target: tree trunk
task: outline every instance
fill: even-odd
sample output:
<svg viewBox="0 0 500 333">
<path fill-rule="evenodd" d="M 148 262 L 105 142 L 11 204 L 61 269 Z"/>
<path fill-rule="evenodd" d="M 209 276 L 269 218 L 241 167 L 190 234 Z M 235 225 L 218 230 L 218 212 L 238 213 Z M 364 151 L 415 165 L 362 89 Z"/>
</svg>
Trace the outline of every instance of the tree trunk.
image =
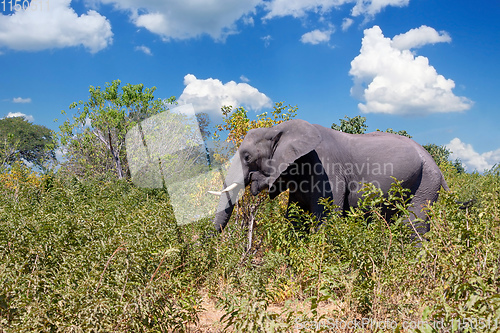
<svg viewBox="0 0 500 333">
<path fill-rule="evenodd" d="M 108 129 L 109 148 L 115 162 L 117 174 L 119 179 L 123 179 L 123 170 L 119 156 L 119 151 L 115 151 L 113 147 L 112 142 L 111 131 L 109 130 Z"/>
</svg>

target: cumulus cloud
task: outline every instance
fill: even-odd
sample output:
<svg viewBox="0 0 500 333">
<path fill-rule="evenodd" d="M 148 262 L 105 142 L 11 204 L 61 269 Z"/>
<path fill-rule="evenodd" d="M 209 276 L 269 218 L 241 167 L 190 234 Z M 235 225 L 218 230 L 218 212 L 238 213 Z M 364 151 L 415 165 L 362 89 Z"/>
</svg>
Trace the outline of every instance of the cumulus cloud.
<svg viewBox="0 0 500 333">
<path fill-rule="evenodd" d="M 354 5 L 351 11 L 352 16 L 362 16 L 372 17 L 388 6 L 404 7 L 403 6 L 408 6 L 409 0 L 296 0 L 292 1 L 288 0 L 274 0 L 265 2 L 264 6 L 267 12 L 268 12 L 264 18 L 265 19 L 270 19 L 275 17 L 292 16 L 296 18 L 303 17 L 309 12 L 324 14 L 334 9 L 337 9 L 346 4 L 354 4 Z"/>
<path fill-rule="evenodd" d="M 140 46 L 136 46 L 135 49 L 137 51 L 143 52 L 145 54 L 150 56 L 153 55 L 151 49 L 149 47 L 142 45 Z"/>
<path fill-rule="evenodd" d="M 240 80 L 247 83 L 250 82 L 250 78 L 249 80 L 245 75 L 241 75 L 240 78 Z"/>
<path fill-rule="evenodd" d="M 23 113 L 19 112 L 9 112 L 6 117 L 6 118 L 17 117 L 22 117 L 26 120 L 32 122 L 34 121 L 34 117 L 31 115 L 27 115 Z"/>
<path fill-rule="evenodd" d="M 322 43 L 326 43 L 330 41 L 330 37 L 333 32 L 333 30 L 326 30 L 322 31 L 318 29 L 311 31 L 302 35 L 300 41 L 305 44 L 311 44 L 316 45 Z"/>
<path fill-rule="evenodd" d="M 408 50 L 413 48 L 417 48 L 428 44 L 432 44 L 444 42 L 451 43 L 451 38 L 448 33 L 444 31 L 438 32 L 434 29 L 430 27 L 424 25 L 416 29 L 412 29 L 406 33 L 395 36 L 392 40 L 392 46 L 400 50 Z"/>
<path fill-rule="evenodd" d="M 378 25 L 365 30 L 360 53 L 351 63 L 350 75 L 354 78 L 354 85 L 350 93 L 355 97 L 366 101 L 357 105 L 364 113 L 405 114 L 421 114 L 437 112 L 454 112 L 468 110 L 474 103 L 465 97 L 456 96 L 452 91 L 455 86 L 454 81 L 438 74 L 435 68 L 429 64 L 428 58 L 421 56 L 416 56 L 408 49 L 402 49 L 398 47 L 420 46 L 430 43 L 449 41 L 449 36 L 444 33 L 437 33 L 433 28 L 425 27 L 412 30 L 405 34 L 399 35 L 395 46 L 393 40 L 385 37 Z M 432 29 L 436 33 L 430 33 Z"/>
<path fill-rule="evenodd" d="M 205 112 L 212 115 L 221 115 L 221 106 L 229 106 L 236 107 L 243 106 L 247 109 L 257 111 L 263 108 L 271 107 L 271 99 L 253 87 L 246 83 L 238 83 L 231 81 L 224 84 L 220 80 L 211 78 L 207 79 L 199 79 L 191 74 L 187 74 L 184 78 L 185 89 L 178 100 L 179 104 L 192 104 L 196 113 Z"/>
<path fill-rule="evenodd" d="M 0 45 L 14 50 L 27 51 L 35 51 L 47 49 L 79 46 L 83 46 L 92 53 L 96 53 L 111 44 L 113 35 L 109 21 L 103 16 L 93 10 L 79 16 L 70 6 L 71 0 L 50 0 L 50 10 L 41 11 L 23 10 L 18 11 L 11 15 L 0 15 Z"/>
<path fill-rule="evenodd" d="M 237 1 L 231 0 L 203 1 L 195 0 L 148 1 L 140 0 L 100 0 L 101 3 L 113 4 L 115 8 L 129 12 L 132 22 L 138 27 L 144 28 L 155 34 L 160 35 L 164 40 L 175 39 L 187 39 L 206 34 L 217 40 L 224 40 L 227 36 L 236 32 L 235 22 L 242 18 L 245 24 L 253 22 L 250 15 L 254 13 L 257 6 L 262 0 L 241 0 Z"/>
<path fill-rule="evenodd" d="M 27 103 L 31 103 L 31 98 L 27 98 L 18 97 L 14 98 L 13 98 L 12 102 L 15 103 L 20 103 L 24 104 Z"/>
<path fill-rule="evenodd" d="M 500 163 L 500 148 L 496 150 L 487 152 L 480 154 L 476 152 L 471 144 L 467 144 L 463 142 L 458 138 L 454 138 L 445 146 L 452 152 L 450 158 L 453 160 L 460 159 L 465 166 L 468 171 L 475 171 L 482 172 L 485 170 L 490 169 L 496 164 Z"/>
</svg>

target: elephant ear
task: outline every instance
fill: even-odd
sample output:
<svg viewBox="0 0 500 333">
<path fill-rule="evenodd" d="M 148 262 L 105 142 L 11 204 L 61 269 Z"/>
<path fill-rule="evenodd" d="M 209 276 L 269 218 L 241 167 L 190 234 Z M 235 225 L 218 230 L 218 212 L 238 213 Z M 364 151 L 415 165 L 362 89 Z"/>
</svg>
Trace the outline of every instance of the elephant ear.
<svg viewBox="0 0 500 333">
<path fill-rule="evenodd" d="M 273 143 L 273 154 L 270 162 L 271 172 L 269 179 L 269 189 L 274 183 L 287 168 L 299 158 L 307 154 L 316 148 L 322 140 L 321 136 L 316 127 L 303 120 L 296 119 L 284 122 L 272 128 L 274 131 L 270 134 L 274 136 L 271 139 Z"/>
</svg>

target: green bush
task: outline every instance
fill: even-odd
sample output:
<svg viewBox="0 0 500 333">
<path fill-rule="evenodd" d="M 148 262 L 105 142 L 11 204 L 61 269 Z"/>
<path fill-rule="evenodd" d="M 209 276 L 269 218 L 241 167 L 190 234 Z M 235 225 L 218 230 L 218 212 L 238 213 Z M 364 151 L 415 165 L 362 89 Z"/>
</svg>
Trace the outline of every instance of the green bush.
<svg viewBox="0 0 500 333">
<path fill-rule="evenodd" d="M 183 260 L 188 254 L 188 245 L 181 236 L 182 232 L 176 224 L 165 193 L 141 191 L 124 182 L 103 184 L 96 182 L 75 182 L 68 184 L 57 183 L 48 191 L 35 193 L 36 201 L 27 193 L 19 197 L 18 201 L 9 200 L 8 192 L 1 196 L 0 225 L 0 296 L 1 326 L 10 328 L 14 331 L 40 331 L 65 330 L 99 331 L 122 330 L 144 331 L 166 327 L 181 328 L 197 320 L 196 299 L 192 279 L 186 275 Z"/>
<path fill-rule="evenodd" d="M 193 331 L 204 311 L 200 304 L 202 298 L 216 299 L 224 314 L 221 321 L 226 330 L 255 332 L 328 331 L 333 320 L 353 321 L 368 318 L 373 325 L 361 331 L 384 331 L 375 324 L 388 319 L 400 324 L 395 330 L 425 332 L 440 331 L 435 322 L 453 331 L 496 331 L 500 315 L 500 167 L 483 174 L 458 172 L 454 167 L 444 165 L 443 170 L 453 192 L 442 192 L 439 201 L 427 210 L 432 229 L 420 246 L 410 240 L 411 227 L 406 223 L 409 213 L 406 193 L 397 183 L 386 198 L 374 187 L 366 186 L 360 207 L 341 216 L 328 200 L 323 201 L 328 213 L 320 223 L 294 206 L 290 219 L 284 219 L 284 207 L 276 200 L 265 200 L 253 213 L 257 223 L 251 249 L 247 249 L 247 220 L 231 221 L 222 235 L 216 234 L 209 218 L 183 227 L 176 225 L 168 195 L 164 190 L 144 190 L 124 181 L 109 182 L 66 180 L 50 177 L 40 182 L 20 182 L 16 187 L 0 185 L 0 331 L 11 332 L 37 331 L 92 332 L 184 332 Z M 397 212 L 389 221 L 379 213 L 384 204 Z M 430 324 L 411 328 L 403 327 L 404 322 L 418 322 Z M 460 203 L 469 200 L 473 203 L 465 207 Z"/>
</svg>

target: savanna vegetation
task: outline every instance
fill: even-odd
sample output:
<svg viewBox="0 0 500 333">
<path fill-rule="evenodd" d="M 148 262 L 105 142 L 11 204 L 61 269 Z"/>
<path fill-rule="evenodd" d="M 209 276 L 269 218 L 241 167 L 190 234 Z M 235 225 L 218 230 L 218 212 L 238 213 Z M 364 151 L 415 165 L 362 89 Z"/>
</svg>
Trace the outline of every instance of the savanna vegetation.
<svg viewBox="0 0 500 333">
<path fill-rule="evenodd" d="M 360 207 L 341 217 L 327 199 L 323 203 L 330 212 L 318 228 L 318 222 L 297 208 L 289 221 L 284 218 L 286 192 L 271 202 L 264 193 L 255 197 L 245 192 L 223 234 L 216 234 L 209 217 L 184 225 L 177 225 L 167 189 L 140 189 L 131 182 L 123 145 L 125 132 L 146 117 L 161 112 L 169 112 L 167 103 L 153 99 L 154 88 L 128 85 L 119 90 L 120 82 L 114 81 L 104 89 L 91 87 L 89 101 L 73 104 L 73 108 L 81 107 L 76 117 L 63 124 L 59 137 L 64 143 L 66 158 L 58 170 L 40 161 L 44 168 L 34 168 L 19 148 L 23 140 L 0 129 L 0 168 L 0 332 L 388 332 L 497 332 L 500 319 L 500 166 L 481 173 L 466 173 L 459 161 L 449 162 L 446 148 L 430 144 L 427 148 L 438 162 L 452 191 L 443 192 L 435 205 L 427 208 L 432 230 L 420 247 L 412 243 L 405 221 L 409 213 L 404 190 L 396 183 L 386 198 L 375 187 L 366 186 Z M 223 108 L 223 123 L 210 130 L 217 141 L 230 141 L 236 148 L 250 128 L 269 126 L 296 117 L 297 108 L 278 103 L 272 112 L 261 114 L 252 121 L 245 109 Z M 366 118 L 344 118 L 332 127 L 345 131 L 364 132 Z M 380 205 L 389 205 L 399 212 L 392 221 L 386 221 L 379 212 Z M 37 150 L 50 157 L 54 150 L 52 141 Z M 232 155 L 228 149 L 217 151 L 216 158 Z M 301 229 L 293 227 L 293 219 L 302 219 Z M 204 126 L 204 136 L 210 131 Z"/>
</svg>

